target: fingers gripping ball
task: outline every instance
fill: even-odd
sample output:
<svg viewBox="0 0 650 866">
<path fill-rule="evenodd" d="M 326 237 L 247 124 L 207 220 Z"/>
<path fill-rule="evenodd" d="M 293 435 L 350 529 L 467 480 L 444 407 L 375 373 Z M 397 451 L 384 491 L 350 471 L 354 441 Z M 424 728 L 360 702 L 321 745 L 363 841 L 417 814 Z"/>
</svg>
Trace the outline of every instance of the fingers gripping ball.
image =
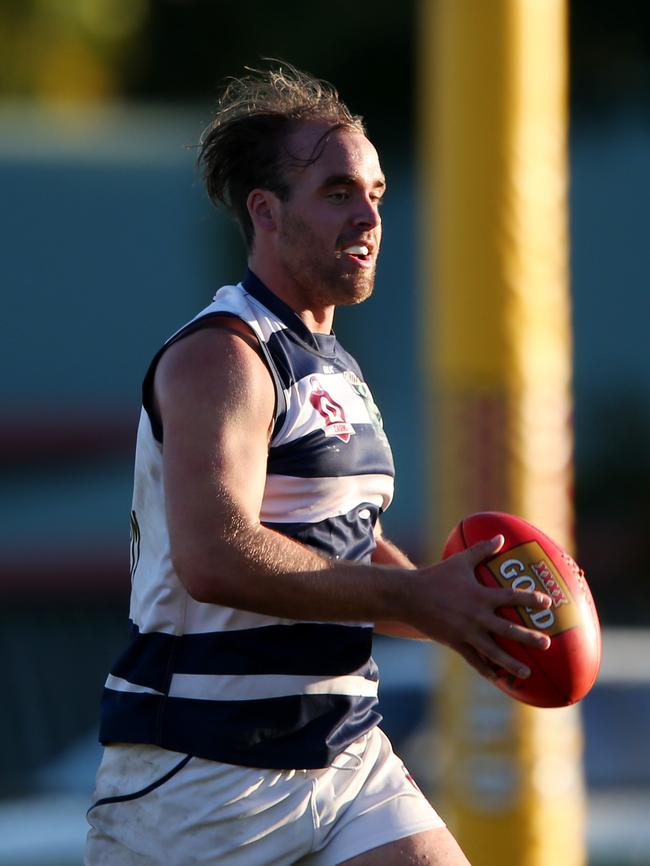
<svg viewBox="0 0 650 866">
<path fill-rule="evenodd" d="M 548 650 L 537 649 L 497 635 L 493 639 L 505 650 L 530 668 L 531 676 L 523 680 L 501 670 L 495 682 L 500 689 L 518 700 L 539 707 L 558 707 L 570 705 L 582 699 L 592 687 L 599 671 L 601 655 L 601 634 L 599 620 L 589 587 L 582 571 L 568 553 L 539 530 L 526 521 L 513 515 L 497 512 L 480 512 L 464 518 L 452 531 L 443 549 L 443 559 L 470 547 L 478 541 L 502 534 L 506 540 L 498 554 L 482 563 L 475 570 L 476 577 L 484 586 L 543 591 L 552 597 L 552 605 L 549 609 L 533 610 L 522 607 L 500 608 L 499 614 L 512 622 L 547 634 L 552 640 Z"/>
</svg>

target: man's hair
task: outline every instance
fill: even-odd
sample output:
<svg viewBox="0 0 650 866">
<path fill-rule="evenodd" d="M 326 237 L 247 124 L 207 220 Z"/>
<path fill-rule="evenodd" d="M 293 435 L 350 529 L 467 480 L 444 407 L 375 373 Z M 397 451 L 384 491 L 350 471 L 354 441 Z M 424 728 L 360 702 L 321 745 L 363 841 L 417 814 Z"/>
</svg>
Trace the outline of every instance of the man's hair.
<svg viewBox="0 0 650 866">
<path fill-rule="evenodd" d="M 290 187 L 287 178 L 287 169 L 305 167 L 316 161 L 321 154 L 330 133 L 336 129 L 345 128 L 365 134 L 363 119 L 351 113 L 331 84 L 299 70 L 286 62 L 274 68 L 262 70 L 247 68 L 247 75 L 229 80 L 220 97 L 216 116 L 200 137 L 198 161 L 209 197 L 215 205 L 224 205 L 239 223 L 248 247 L 253 247 L 254 230 L 247 206 L 247 199 L 251 190 L 258 188 L 269 190 L 285 201 L 289 199 Z M 308 158 L 299 159 L 287 149 L 287 139 L 302 123 L 319 121 L 328 127 Z"/>
</svg>

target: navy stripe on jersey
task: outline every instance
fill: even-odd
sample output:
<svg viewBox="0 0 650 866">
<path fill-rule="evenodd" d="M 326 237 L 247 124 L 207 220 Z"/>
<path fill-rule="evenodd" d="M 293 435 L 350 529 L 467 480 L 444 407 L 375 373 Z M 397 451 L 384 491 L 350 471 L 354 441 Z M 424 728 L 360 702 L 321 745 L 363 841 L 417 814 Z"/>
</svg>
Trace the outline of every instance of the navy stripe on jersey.
<svg viewBox="0 0 650 866">
<path fill-rule="evenodd" d="M 129 682 L 160 692 L 166 692 L 173 673 L 200 674 L 262 675 L 266 674 L 307 675 L 330 677 L 348 674 L 365 666 L 364 675 L 376 681 L 376 668 L 373 662 L 368 663 L 372 644 L 372 628 L 328 623 L 299 623 L 211 633 L 172 635 L 159 632 L 143 633 L 132 622 L 132 642 L 112 669 L 112 674 Z"/>
<path fill-rule="evenodd" d="M 322 337 L 326 336 L 333 341 L 335 351 L 312 354 L 306 353 L 304 349 L 304 341 L 300 340 L 291 330 L 280 330 L 270 335 L 268 341 L 268 347 L 273 357 L 283 387 L 289 388 L 292 383 L 311 374 L 322 372 L 325 360 L 338 371 L 351 370 L 361 379 L 362 374 L 354 359 L 347 352 L 342 352 L 334 335 L 312 335 Z"/>
<path fill-rule="evenodd" d="M 362 504 L 350 513 L 333 518 L 328 518 L 317 523 L 276 523 L 263 521 L 263 525 L 290 537 L 303 544 L 315 549 L 329 557 L 367 563 L 370 559 L 376 545 L 373 527 L 380 510 L 373 504 Z M 360 518 L 359 512 L 369 512 Z"/>
<path fill-rule="evenodd" d="M 326 437 L 321 429 L 300 438 L 298 449 L 296 440 L 280 446 L 272 446 L 269 451 L 267 466 L 269 474 L 290 475 L 309 478 L 324 477 L 335 477 L 372 474 L 386 474 L 394 477 L 392 458 L 388 449 L 377 450 L 377 433 L 371 424 L 354 424 L 354 432 L 344 445 L 338 437 Z"/>
<path fill-rule="evenodd" d="M 347 368 L 340 365 L 334 355 L 315 355 L 306 353 L 304 347 L 292 332 L 284 330 L 273 333 L 268 340 L 268 347 L 274 359 L 275 365 L 281 381 L 284 388 L 289 388 L 294 382 L 311 374 L 322 372 L 324 362 L 334 365 L 335 369 L 342 370 Z"/>
<path fill-rule="evenodd" d="M 101 742 L 153 742 L 174 751 L 245 766 L 275 768 L 318 768 L 328 766 L 345 747 L 374 727 L 382 718 L 375 710 L 376 698 L 353 698 L 343 695 L 298 695 L 269 700 L 246 701 L 246 713 L 242 713 L 241 702 L 193 700 L 117 692 L 106 688 L 103 701 L 104 719 L 100 733 Z M 132 719 L 132 728 L 112 721 L 123 717 Z"/>
<path fill-rule="evenodd" d="M 370 657 L 372 627 L 321 623 L 298 623 L 210 634 L 170 635 L 160 633 L 142 634 L 134 624 L 132 644 L 114 667 L 102 700 L 101 742 L 152 742 L 152 731 L 158 732 L 156 741 L 166 748 L 208 758 L 251 766 L 284 767 L 319 767 L 327 765 L 351 741 L 362 735 L 379 721 L 376 692 L 377 667 Z M 230 681 L 224 674 L 234 675 L 239 685 L 259 678 L 272 684 L 304 674 L 318 689 L 322 682 L 346 683 L 367 682 L 369 694 L 310 693 L 259 699 L 212 700 L 173 696 L 174 683 L 179 680 L 183 686 L 194 675 L 212 677 L 217 684 Z"/>
</svg>

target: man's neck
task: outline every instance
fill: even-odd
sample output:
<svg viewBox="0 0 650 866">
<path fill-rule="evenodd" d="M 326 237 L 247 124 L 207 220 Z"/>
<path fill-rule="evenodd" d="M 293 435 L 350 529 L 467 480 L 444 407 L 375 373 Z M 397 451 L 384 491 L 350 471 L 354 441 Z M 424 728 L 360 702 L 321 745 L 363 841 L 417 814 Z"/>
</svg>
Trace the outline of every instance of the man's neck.
<svg viewBox="0 0 650 866">
<path fill-rule="evenodd" d="M 307 302 L 300 290 L 282 271 L 278 271 L 263 262 L 253 254 L 249 260 L 248 265 L 250 269 L 264 284 L 271 291 L 293 310 L 312 333 L 320 333 L 329 334 L 332 330 L 335 306 L 315 307 Z"/>
</svg>

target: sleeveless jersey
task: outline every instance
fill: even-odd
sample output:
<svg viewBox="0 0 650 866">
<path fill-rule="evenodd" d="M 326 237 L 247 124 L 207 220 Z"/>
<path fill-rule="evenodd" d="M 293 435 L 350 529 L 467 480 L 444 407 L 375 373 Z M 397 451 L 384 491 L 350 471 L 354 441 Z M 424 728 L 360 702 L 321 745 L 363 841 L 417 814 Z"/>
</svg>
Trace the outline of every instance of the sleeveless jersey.
<svg viewBox="0 0 650 866">
<path fill-rule="evenodd" d="M 149 404 L 155 367 L 163 351 L 210 316 L 227 314 L 243 319 L 254 332 L 276 387 L 276 409 L 260 518 L 263 524 L 329 557 L 368 562 L 375 546 L 373 529 L 377 519 L 392 499 L 394 469 L 391 453 L 377 409 L 355 360 L 339 345 L 334 335 L 312 334 L 297 315 L 249 272 L 242 284 L 220 288 L 212 304 L 172 337 L 153 360 L 143 387 L 144 397 L 137 437 L 131 529 L 131 643 L 110 672 L 103 693 L 100 733 L 101 742 L 141 742 L 227 763 L 266 768 L 316 768 L 326 766 L 353 741 L 373 727 L 381 718 L 376 711 L 378 678 L 372 655 L 372 623 L 299 622 L 194 601 L 173 569 L 165 514 L 165 495 L 162 472 L 162 431 Z"/>
</svg>

